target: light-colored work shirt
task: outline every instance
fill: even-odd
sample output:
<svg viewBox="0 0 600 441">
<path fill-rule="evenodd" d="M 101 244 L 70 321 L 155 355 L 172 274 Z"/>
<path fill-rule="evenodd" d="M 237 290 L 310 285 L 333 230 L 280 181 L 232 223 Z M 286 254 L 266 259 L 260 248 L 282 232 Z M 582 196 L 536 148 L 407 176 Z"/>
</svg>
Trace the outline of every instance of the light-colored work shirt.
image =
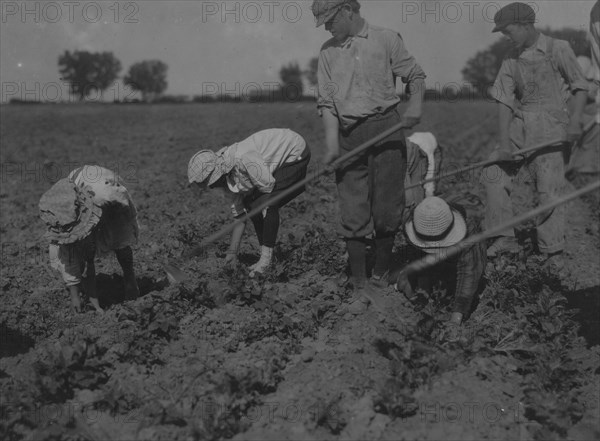
<svg viewBox="0 0 600 441">
<path fill-rule="evenodd" d="M 227 147 L 223 153 L 226 162 L 235 164 L 226 177 L 228 187 L 232 194 L 232 213 L 236 216 L 242 214 L 244 210 L 242 201 L 245 195 L 254 190 L 264 193 L 271 193 L 275 185 L 275 179 L 272 174 L 284 164 L 301 160 L 306 148 L 306 143 L 302 136 L 290 129 L 267 129 L 256 133 L 242 141 Z"/>
<path fill-rule="evenodd" d="M 396 78 L 400 77 L 404 83 L 409 83 L 417 79 L 424 79 L 426 76 L 422 69 L 408 52 L 400 35 L 394 31 L 370 25 L 365 21 L 363 28 L 357 35 L 350 37 L 342 44 L 333 38 L 329 40 L 322 46 L 319 57 L 317 76 L 318 80 L 318 108 L 328 108 L 338 119 L 342 129 L 349 129 L 360 120 L 378 113 L 382 113 L 399 103 L 400 99 L 396 91 Z"/>
</svg>

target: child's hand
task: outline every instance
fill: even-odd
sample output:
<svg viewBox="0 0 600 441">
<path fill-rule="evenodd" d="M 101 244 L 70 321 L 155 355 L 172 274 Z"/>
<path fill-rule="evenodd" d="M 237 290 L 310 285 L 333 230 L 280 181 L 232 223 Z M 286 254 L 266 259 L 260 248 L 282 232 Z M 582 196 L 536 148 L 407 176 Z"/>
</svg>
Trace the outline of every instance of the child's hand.
<svg viewBox="0 0 600 441">
<path fill-rule="evenodd" d="M 80 298 L 79 285 L 74 285 L 76 286 L 69 286 L 68 291 L 69 289 L 71 300 L 71 311 L 74 313 L 80 313 L 82 310 L 81 300 Z"/>
<path fill-rule="evenodd" d="M 395 280 L 394 286 L 396 290 L 403 293 L 407 299 L 411 299 L 415 297 L 415 294 L 411 286 L 406 273 L 403 271 L 401 271 L 393 276 L 392 276 Z"/>
<path fill-rule="evenodd" d="M 104 310 L 100 307 L 99 302 L 97 298 L 91 298 L 90 296 L 90 302 L 97 312 L 102 313 L 104 313 Z"/>
<path fill-rule="evenodd" d="M 225 258 L 225 266 L 233 268 L 235 268 L 239 265 L 239 261 L 236 253 L 228 252 Z"/>
</svg>

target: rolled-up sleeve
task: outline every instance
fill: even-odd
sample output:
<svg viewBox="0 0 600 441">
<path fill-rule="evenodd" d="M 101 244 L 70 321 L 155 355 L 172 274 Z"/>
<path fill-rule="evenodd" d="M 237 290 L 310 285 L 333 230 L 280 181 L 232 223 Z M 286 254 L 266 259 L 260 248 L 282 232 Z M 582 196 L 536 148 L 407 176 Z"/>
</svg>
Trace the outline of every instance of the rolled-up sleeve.
<svg viewBox="0 0 600 441">
<path fill-rule="evenodd" d="M 426 75 L 421 67 L 416 61 L 414 57 L 407 51 L 402 38 L 399 34 L 389 31 L 384 33 L 390 52 L 390 60 L 392 71 L 396 77 L 400 77 L 404 83 L 409 83 L 417 79 L 425 79 Z"/>
<path fill-rule="evenodd" d="M 555 41 L 556 47 L 555 55 L 557 60 L 558 67 L 565 81 L 569 86 L 571 93 L 573 93 L 578 90 L 588 91 L 589 87 L 588 83 L 575 56 L 575 55 L 568 42 L 559 40 Z"/>
<path fill-rule="evenodd" d="M 510 107 L 514 112 L 515 106 L 515 95 L 516 85 L 511 66 L 514 61 L 507 59 L 503 61 L 503 62 L 498 73 L 490 94 L 496 101 Z"/>
</svg>

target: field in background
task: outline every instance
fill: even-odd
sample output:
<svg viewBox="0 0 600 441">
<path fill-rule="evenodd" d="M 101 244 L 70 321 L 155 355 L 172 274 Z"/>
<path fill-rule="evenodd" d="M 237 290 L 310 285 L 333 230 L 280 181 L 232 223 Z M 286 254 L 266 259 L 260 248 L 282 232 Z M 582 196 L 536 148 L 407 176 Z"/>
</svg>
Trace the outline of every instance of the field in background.
<svg viewBox="0 0 600 441">
<path fill-rule="evenodd" d="M 390 289 L 383 308 L 356 317 L 345 313 L 346 291 L 335 284 L 336 275 L 344 268 L 343 249 L 334 232 L 337 215 L 335 185 L 331 177 L 323 177 L 309 187 L 306 193 L 283 210 L 276 267 L 263 280 L 249 280 L 245 271 L 227 271 L 222 268 L 226 239 L 210 247 L 207 255 L 184 263 L 181 252 L 230 221 L 229 211 L 218 193 L 195 194 L 187 186 L 187 161 L 198 150 L 232 144 L 261 129 L 286 126 L 304 136 L 313 152 L 312 171 L 319 169 L 324 134 L 313 102 L 292 104 L 76 105 L 0 106 L 0 232 L 2 236 L 2 258 L 0 386 L 2 390 L 0 434 L 4 440 L 25 437 L 61 439 L 299 439 L 527 439 L 598 438 L 598 380 L 599 346 L 589 329 L 598 329 L 567 308 L 569 295 L 593 312 L 598 310 L 598 215 L 581 201 L 572 204 L 571 266 L 585 268 L 586 280 L 565 281 L 545 272 L 532 260 L 501 260 L 487 266 L 488 285 L 459 342 L 439 344 L 438 339 L 451 300 L 438 291 L 424 310 L 417 311 Z M 83 164 L 98 164 L 119 172 L 138 207 L 141 236 L 134 258 L 143 297 L 133 302 L 123 302 L 122 282 L 115 258 L 105 258 L 98 264 L 99 286 L 106 314 L 69 314 L 69 300 L 59 280 L 47 265 L 47 253 L 37 207 L 40 196 L 54 181 Z M 487 158 L 496 134 L 495 107 L 487 102 L 427 103 L 419 131 L 432 131 L 444 147 L 445 170 Z M 480 195 L 477 172 L 440 184 L 443 193 L 471 192 Z M 168 260 L 180 263 L 191 279 L 183 286 L 168 286 L 163 267 Z M 242 262 L 247 266 L 258 259 L 257 244 L 249 227 L 242 245 Z"/>
</svg>

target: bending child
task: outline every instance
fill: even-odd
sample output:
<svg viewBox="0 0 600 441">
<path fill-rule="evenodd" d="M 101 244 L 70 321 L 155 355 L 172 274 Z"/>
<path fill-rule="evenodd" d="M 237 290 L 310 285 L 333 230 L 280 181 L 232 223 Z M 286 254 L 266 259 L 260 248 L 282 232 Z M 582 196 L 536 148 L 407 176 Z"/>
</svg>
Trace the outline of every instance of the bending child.
<svg viewBox="0 0 600 441">
<path fill-rule="evenodd" d="M 304 139 L 298 134 L 288 129 L 267 129 L 256 133 L 244 140 L 214 152 L 210 150 L 201 150 L 192 157 L 188 165 L 188 179 L 190 183 L 209 188 L 218 188 L 225 192 L 231 203 L 231 208 L 234 218 L 239 219 L 248 212 L 281 193 L 301 180 L 305 178 L 311 154 Z M 279 209 L 295 198 L 305 190 L 304 185 L 282 199 L 268 206 L 261 213 L 251 217 L 261 249 L 260 261 L 250 267 L 250 275 L 264 272 L 271 264 L 280 222 Z M 245 223 L 239 223 L 232 233 L 230 244 L 226 259 L 226 264 L 236 264 L 242 236 L 245 230 Z"/>
<path fill-rule="evenodd" d="M 135 299 L 140 295 L 134 272 L 132 246 L 137 243 L 139 231 L 136 208 L 128 192 L 115 173 L 102 167 L 86 165 L 71 172 L 68 178 L 63 178 L 53 185 L 42 197 L 39 204 L 40 214 L 47 227 L 46 237 L 50 240 L 49 251 L 51 267 L 59 271 L 70 294 L 72 307 L 75 312 L 81 312 L 82 307 L 80 295 L 84 295 L 98 312 L 102 311 L 97 298 L 94 260 L 97 254 L 101 255 L 113 250 L 122 269 L 125 283 L 125 299 L 130 300 Z"/>
<path fill-rule="evenodd" d="M 472 236 L 481 231 L 481 227 L 474 210 L 482 203 L 474 194 L 467 197 L 463 195 L 448 202 L 440 197 L 430 196 L 422 200 L 410 213 L 404 227 L 405 236 L 412 249 L 408 253 L 413 261 L 427 254 L 443 255 L 447 249 Z M 455 256 L 439 263 L 433 267 L 421 271 L 407 278 L 402 271 L 395 278 L 396 288 L 403 293 L 411 302 L 416 303 L 422 300 L 412 289 L 419 288 L 430 294 L 435 285 L 441 285 L 454 294 L 454 302 L 449 323 L 455 325 L 460 325 L 471 312 L 473 300 L 480 286 L 487 261 L 484 242 L 473 244 Z"/>
</svg>

